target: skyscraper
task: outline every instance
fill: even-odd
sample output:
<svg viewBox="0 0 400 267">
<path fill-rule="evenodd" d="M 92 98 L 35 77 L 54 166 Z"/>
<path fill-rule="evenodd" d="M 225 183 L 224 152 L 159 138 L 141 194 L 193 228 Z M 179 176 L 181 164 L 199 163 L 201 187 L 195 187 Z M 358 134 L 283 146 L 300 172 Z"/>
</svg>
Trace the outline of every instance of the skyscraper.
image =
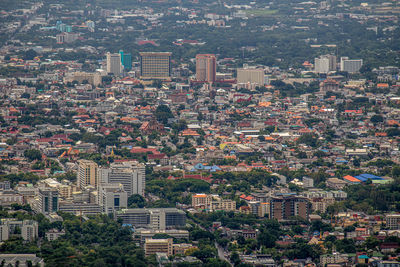
<svg viewBox="0 0 400 267">
<path fill-rule="evenodd" d="M 117 53 L 112 53 L 108 52 L 106 55 L 107 61 L 107 73 L 112 73 L 117 76 L 121 74 L 121 54 Z"/>
<path fill-rule="evenodd" d="M 169 80 L 171 75 L 171 52 L 140 52 L 140 70 L 142 79 L 160 79 Z"/>
<path fill-rule="evenodd" d="M 145 183 L 145 169 L 144 165 L 134 162 L 124 162 L 122 163 L 115 163 L 111 164 L 110 168 L 104 169 L 100 169 L 99 174 L 101 185 L 113 183 L 122 184 L 124 189 L 127 193 L 128 197 L 134 194 L 144 195 Z"/>
<path fill-rule="evenodd" d="M 336 71 L 336 67 L 337 63 L 336 60 L 336 56 L 332 55 L 324 55 L 317 58 L 315 58 L 315 65 L 314 63 L 315 72 L 320 73 L 327 73 L 331 71 Z"/>
<path fill-rule="evenodd" d="M 88 160 L 79 160 L 78 162 L 78 166 L 77 183 L 79 188 L 82 188 L 88 185 L 93 185 L 96 189 L 98 185 L 98 166 L 95 162 Z"/>
<path fill-rule="evenodd" d="M 215 82 L 216 78 L 216 58 L 214 54 L 199 54 L 197 55 L 196 56 L 196 80 L 198 81 L 211 82 Z"/>
<path fill-rule="evenodd" d="M 123 53 L 125 52 L 121 50 L 119 51 L 121 58 L 121 63 L 124 69 L 124 71 L 128 71 L 132 69 L 132 55 L 129 53 Z"/>
</svg>

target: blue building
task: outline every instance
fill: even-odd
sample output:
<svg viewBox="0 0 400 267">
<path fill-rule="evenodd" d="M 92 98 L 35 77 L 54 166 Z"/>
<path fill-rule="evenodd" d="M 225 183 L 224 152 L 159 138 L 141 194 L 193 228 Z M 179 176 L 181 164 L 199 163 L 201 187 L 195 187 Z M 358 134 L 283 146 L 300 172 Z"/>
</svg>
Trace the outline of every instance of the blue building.
<svg viewBox="0 0 400 267">
<path fill-rule="evenodd" d="M 121 56 L 121 63 L 124 68 L 125 71 L 130 71 L 132 68 L 132 55 L 129 53 L 124 53 L 123 49 L 122 51 L 121 49 L 119 52 Z"/>
</svg>

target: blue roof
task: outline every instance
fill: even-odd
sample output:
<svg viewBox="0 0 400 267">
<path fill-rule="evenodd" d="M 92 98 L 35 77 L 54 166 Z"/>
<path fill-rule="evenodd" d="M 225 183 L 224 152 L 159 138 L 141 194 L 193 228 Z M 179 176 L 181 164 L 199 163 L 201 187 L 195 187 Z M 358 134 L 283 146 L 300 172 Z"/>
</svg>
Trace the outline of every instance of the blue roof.
<svg viewBox="0 0 400 267">
<path fill-rule="evenodd" d="M 360 176 L 367 178 L 366 179 L 378 180 L 382 180 L 384 179 L 380 177 L 372 174 L 361 174 Z"/>
</svg>

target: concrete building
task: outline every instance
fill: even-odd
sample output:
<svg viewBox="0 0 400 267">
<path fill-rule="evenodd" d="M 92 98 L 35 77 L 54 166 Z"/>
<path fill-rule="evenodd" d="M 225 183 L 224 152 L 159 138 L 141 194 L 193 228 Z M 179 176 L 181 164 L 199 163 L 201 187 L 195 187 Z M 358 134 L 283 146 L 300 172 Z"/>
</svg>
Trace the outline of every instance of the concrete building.
<svg viewBox="0 0 400 267">
<path fill-rule="evenodd" d="M 245 68 L 238 68 L 237 71 L 237 83 L 240 84 L 256 84 L 260 86 L 263 86 L 265 81 L 264 74 L 264 69 L 258 68 L 251 68 L 247 67 Z"/>
<path fill-rule="evenodd" d="M 135 162 L 123 162 L 121 163 L 114 163 L 110 165 L 110 168 L 104 169 L 100 169 L 99 173 L 99 177 L 102 185 L 112 183 L 122 184 L 128 196 L 128 197 L 134 194 L 138 194 L 144 197 L 145 183 L 145 165 Z"/>
<path fill-rule="evenodd" d="M 122 184 L 106 184 L 104 185 L 100 185 L 100 188 L 98 193 L 99 199 L 99 205 L 101 208 L 103 213 L 110 214 L 111 214 L 118 210 L 122 208 L 127 208 L 128 204 L 127 203 L 128 198 L 127 193 L 124 189 Z"/>
<path fill-rule="evenodd" d="M 60 211 L 71 213 L 77 215 L 93 215 L 101 213 L 101 208 L 98 204 L 92 203 L 79 203 L 65 202 L 61 202 L 59 208 Z"/>
<path fill-rule="evenodd" d="M 59 208 L 59 193 L 57 189 L 53 188 L 39 188 L 38 197 L 35 201 L 33 209 L 38 213 L 48 214 L 53 212 L 57 212 Z"/>
<path fill-rule="evenodd" d="M 144 245 L 145 240 L 153 237 L 154 235 L 159 234 L 166 234 L 171 237 L 179 239 L 189 239 L 189 232 L 186 230 L 178 230 L 174 229 L 168 230 L 154 230 L 142 229 L 138 229 L 134 234 L 135 240 L 139 241 L 141 245 Z"/>
<path fill-rule="evenodd" d="M 111 73 L 115 75 L 115 76 L 119 76 L 121 74 L 122 68 L 121 59 L 121 55 L 118 53 L 113 53 L 107 52 L 106 56 L 107 64 L 107 73 Z"/>
<path fill-rule="evenodd" d="M 228 199 L 223 199 L 217 195 L 199 194 L 196 194 L 192 195 L 192 207 L 196 208 L 203 209 L 210 211 L 222 210 L 227 211 L 235 211 L 236 209 L 236 202 L 232 200 Z"/>
<path fill-rule="evenodd" d="M 22 238 L 26 241 L 34 241 L 38 236 L 38 222 L 32 220 L 28 220 L 18 221 L 16 219 L 12 218 L 13 219 L 1 219 L 0 224 L 0 241 L 3 241 L 8 240 L 11 235 L 15 235 L 19 230 Z"/>
<path fill-rule="evenodd" d="M 167 239 L 146 239 L 144 249 L 145 247 L 145 255 L 148 256 L 158 253 L 166 253 L 168 257 L 169 256 L 173 255 L 173 241 L 172 237 Z"/>
<path fill-rule="evenodd" d="M 44 261 L 43 259 L 36 256 L 36 254 L 0 254 L 0 262 L 4 262 L 4 266 L 15 266 L 24 267 L 29 266 L 26 262 L 31 262 L 32 264 L 31 266 L 45 266 Z"/>
<path fill-rule="evenodd" d="M 386 215 L 386 226 L 391 230 L 400 230 L 400 214 L 390 214 Z"/>
<path fill-rule="evenodd" d="M 122 219 L 124 224 L 129 224 L 137 228 L 148 228 L 156 230 L 160 230 L 178 228 L 186 226 L 186 215 L 184 211 L 179 210 L 175 208 L 159 208 L 149 209 L 143 208 L 145 209 L 123 209 L 116 212 L 115 217 Z"/>
<path fill-rule="evenodd" d="M 336 71 L 336 67 L 337 63 L 336 56 L 332 55 L 323 55 L 318 58 L 315 58 L 315 62 L 314 66 L 315 72 L 320 73 L 327 73 L 331 71 Z"/>
<path fill-rule="evenodd" d="M 140 52 L 140 73 L 142 79 L 155 79 L 170 80 L 171 72 L 171 52 Z"/>
<path fill-rule="evenodd" d="M 311 205 L 307 198 L 298 196 L 288 195 L 284 195 L 286 196 L 272 197 L 270 203 L 270 215 L 271 219 L 284 220 L 290 219 L 290 218 L 295 216 L 299 216 L 307 220 L 311 210 Z"/>
<path fill-rule="evenodd" d="M 212 83 L 216 81 L 216 58 L 214 54 L 199 54 L 197 55 L 196 56 L 196 80 L 199 81 L 205 82 Z"/>
<path fill-rule="evenodd" d="M 347 57 L 341 57 L 340 60 L 340 70 L 345 72 L 354 73 L 359 72 L 363 64 L 363 60 L 361 59 L 357 59 L 351 60 Z"/>
<path fill-rule="evenodd" d="M 88 160 L 79 160 L 78 163 L 78 174 L 77 179 L 78 187 L 82 189 L 86 186 L 91 185 L 97 188 L 99 179 L 98 178 L 98 166 L 95 162 Z"/>
<path fill-rule="evenodd" d="M 91 73 L 87 72 L 75 72 L 71 73 L 68 73 L 63 79 L 64 83 L 70 82 L 77 81 L 80 83 L 84 82 L 82 81 L 86 81 L 90 84 L 94 86 L 98 86 L 101 85 L 102 81 L 102 78 L 100 73 L 98 72 Z"/>
<path fill-rule="evenodd" d="M 64 235 L 65 235 L 65 231 L 63 230 L 59 231 L 61 230 L 55 229 L 50 229 L 49 231 L 45 233 L 45 236 L 47 240 L 52 241 L 56 240 L 60 237 Z"/>
</svg>

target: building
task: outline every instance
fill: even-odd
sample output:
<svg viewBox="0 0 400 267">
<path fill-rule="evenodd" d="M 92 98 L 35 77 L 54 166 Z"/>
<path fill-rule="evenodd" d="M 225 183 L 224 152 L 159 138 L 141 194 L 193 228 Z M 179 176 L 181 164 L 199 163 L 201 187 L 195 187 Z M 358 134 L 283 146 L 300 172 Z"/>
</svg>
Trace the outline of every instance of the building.
<svg viewBox="0 0 400 267">
<path fill-rule="evenodd" d="M 60 211 L 70 213 L 81 216 L 82 215 L 93 215 L 101 213 L 101 208 L 98 204 L 92 203 L 79 203 L 65 202 L 61 202 L 59 208 Z"/>
<path fill-rule="evenodd" d="M 123 53 L 125 52 L 121 50 L 119 51 L 121 58 L 121 63 L 123 67 L 124 71 L 130 71 L 132 68 L 132 55 L 129 53 Z"/>
<path fill-rule="evenodd" d="M 212 196 L 207 194 L 196 194 L 192 195 L 192 207 L 197 208 L 202 208 L 204 209 L 210 205 L 212 200 Z"/>
<path fill-rule="evenodd" d="M 196 56 L 196 80 L 199 81 L 205 82 L 212 83 L 216 81 L 216 58 L 214 54 L 199 54 L 197 55 Z"/>
<path fill-rule="evenodd" d="M 240 84 L 256 84 L 260 86 L 263 86 L 265 82 L 264 73 L 264 69 L 258 68 L 252 68 L 246 67 L 244 68 L 238 68 L 237 71 L 237 83 Z"/>
<path fill-rule="evenodd" d="M 361 59 L 357 59 L 351 60 L 347 57 L 341 57 L 340 60 L 340 70 L 345 72 L 354 73 L 359 72 L 363 64 L 363 60 Z"/>
<path fill-rule="evenodd" d="M 33 208 L 37 213 L 49 214 L 50 213 L 57 212 L 59 208 L 59 193 L 57 189 L 53 188 L 39 188 L 38 197 L 35 202 L 34 204 L 35 204 Z"/>
<path fill-rule="evenodd" d="M 4 266 L 15 266 L 24 267 L 29 266 L 26 262 L 31 262 L 32 264 L 31 266 L 45 266 L 44 261 L 43 259 L 36 256 L 36 254 L 0 254 L 0 262 L 3 263 L 4 261 Z"/>
<path fill-rule="evenodd" d="M 314 67 L 315 72 L 320 73 L 327 73 L 332 71 L 336 71 L 336 67 L 337 63 L 336 56 L 332 55 L 323 55 L 318 58 L 315 58 L 315 62 Z"/>
<path fill-rule="evenodd" d="M 160 230 L 178 228 L 184 227 L 186 224 L 186 215 L 184 211 L 173 208 L 159 208 L 149 209 L 143 208 L 145 209 L 123 209 L 115 213 L 115 218 L 121 218 L 124 224 L 129 224 L 137 228 L 148 228 L 156 230 Z"/>
<path fill-rule="evenodd" d="M 88 160 L 79 160 L 78 163 L 78 175 L 77 179 L 78 187 L 82 189 L 86 186 L 91 185 L 97 188 L 99 179 L 98 178 L 98 166 L 95 162 Z"/>
<path fill-rule="evenodd" d="M 8 206 L 12 204 L 21 204 L 21 206 L 24 202 L 24 197 L 20 194 L 16 193 L 13 191 L 0 191 L 0 202 L 2 206 Z"/>
<path fill-rule="evenodd" d="M 57 34 L 56 37 L 57 43 L 61 44 L 64 43 L 71 43 L 79 39 L 79 34 L 77 33 L 62 32 L 64 33 Z"/>
<path fill-rule="evenodd" d="M 314 180 L 312 178 L 308 177 L 303 177 L 302 181 L 303 183 L 303 188 L 310 188 L 314 187 Z"/>
<path fill-rule="evenodd" d="M 127 193 L 124 189 L 122 184 L 103 184 L 105 185 L 100 185 L 99 192 L 98 191 L 99 200 L 99 204 L 101 208 L 103 213 L 110 214 L 111 214 L 118 210 L 122 208 L 127 208 L 127 202 L 128 198 Z"/>
<path fill-rule="evenodd" d="M 10 219 L 6 218 L 7 219 L 1 219 L 0 224 L 0 242 L 7 240 L 13 235 L 20 230 L 20 234 L 23 240 L 28 241 L 34 241 L 38 236 L 38 222 L 32 220 L 28 220 L 18 221 L 14 218 Z"/>
<path fill-rule="evenodd" d="M 121 74 L 122 67 L 121 62 L 121 54 L 117 53 L 113 53 L 107 52 L 106 56 L 107 64 L 107 73 L 112 73 L 113 75 L 118 76 Z"/>
<path fill-rule="evenodd" d="M 104 169 L 100 169 L 99 173 L 99 177 L 102 184 L 106 184 L 113 183 L 122 184 L 124 189 L 127 193 L 128 197 L 134 194 L 138 194 L 144 197 L 145 183 L 145 165 L 135 162 L 123 162 L 121 163 L 111 163 L 110 168 Z"/>
<path fill-rule="evenodd" d="M 146 239 L 151 238 L 155 235 L 158 234 L 166 234 L 171 237 L 179 239 L 189 239 L 189 232 L 186 230 L 178 230 L 174 229 L 168 230 L 159 230 L 137 229 L 134 234 L 135 240 L 139 241 L 141 245 L 143 245 Z"/>
<path fill-rule="evenodd" d="M 171 72 L 171 52 L 140 52 L 140 71 L 142 79 L 155 79 L 170 80 Z"/>
<path fill-rule="evenodd" d="M 307 198 L 299 196 L 287 195 L 283 195 L 285 196 L 272 197 L 270 203 L 270 215 L 271 219 L 284 220 L 290 219 L 290 218 L 295 216 L 299 216 L 307 220 L 311 209 L 311 205 Z"/>
<path fill-rule="evenodd" d="M 158 253 L 166 253 L 168 257 L 169 256 L 173 255 L 173 241 L 172 237 L 167 239 L 146 239 L 144 249 L 145 247 L 145 255 L 148 256 Z"/>
<path fill-rule="evenodd" d="M 222 210 L 227 211 L 235 211 L 236 209 L 236 202 L 233 200 L 220 198 L 218 195 L 199 194 L 195 194 L 193 195 L 192 196 L 192 207 L 196 208 L 203 209 L 210 211 Z"/>
<path fill-rule="evenodd" d="M 75 73 L 70 73 L 66 75 L 63 79 L 64 83 L 70 82 L 77 81 L 80 83 L 82 83 L 85 81 L 94 86 L 98 86 L 101 85 L 102 81 L 102 78 L 100 73 L 96 72 L 92 73 L 86 72 L 73 72 Z"/>
<path fill-rule="evenodd" d="M 65 235 L 65 231 L 63 230 L 60 231 L 60 230 L 53 228 L 55 229 L 51 229 L 47 232 L 45 234 L 46 239 L 50 241 L 53 241 L 64 235 Z"/>
<path fill-rule="evenodd" d="M 387 215 L 386 216 L 386 226 L 391 230 L 399 230 L 400 228 L 400 214 L 389 214 Z"/>
</svg>

